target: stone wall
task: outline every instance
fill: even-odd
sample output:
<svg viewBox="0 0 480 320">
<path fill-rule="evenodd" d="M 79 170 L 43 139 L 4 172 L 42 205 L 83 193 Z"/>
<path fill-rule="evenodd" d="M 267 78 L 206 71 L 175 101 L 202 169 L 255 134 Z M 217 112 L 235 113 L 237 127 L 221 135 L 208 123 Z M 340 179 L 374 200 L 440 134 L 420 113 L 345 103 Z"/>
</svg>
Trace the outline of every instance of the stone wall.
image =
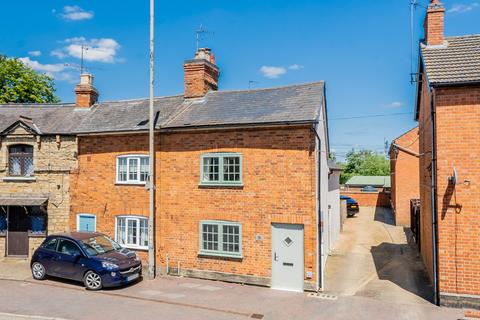
<svg viewBox="0 0 480 320">
<path fill-rule="evenodd" d="M 36 136 L 28 132 L 21 127 L 19 127 L 8 135 L 0 137 L 0 196 L 41 194 L 48 196 L 47 212 L 48 210 L 47 233 L 56 233 L 70 230 L 69 225 L 70 199 L 70 171 L 77 167 L 77 159 L 76 161 L 77 147 L 76 138 L 72 136 Z M 25 144 L 33 147 L 34 161 L 34 172 L 33 176 L 26 180 L 16 179 L 9 176 L 8 152 L 9 146 L 16 144 Z M 31 240 L 30 242 L 33 247 L 38 245 L 38 240 Z M 5 250 L 0 249 L 0 256 L 4 256 Z"/>
</svg>

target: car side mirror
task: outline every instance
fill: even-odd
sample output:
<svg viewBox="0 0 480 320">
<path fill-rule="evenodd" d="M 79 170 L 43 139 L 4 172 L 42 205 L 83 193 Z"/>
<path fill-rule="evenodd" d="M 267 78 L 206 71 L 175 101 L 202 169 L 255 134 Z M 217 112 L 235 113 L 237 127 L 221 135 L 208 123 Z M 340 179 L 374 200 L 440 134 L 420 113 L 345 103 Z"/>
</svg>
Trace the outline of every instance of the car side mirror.
<svg viewBox="0 0 480 320">
<path fill-rule="evenodd" d="M 78 261 L 82 256 L 83 255 L 79 252 L 77 252 L 73 254 L 73 257 L 75 261 Z"/>
</svg>

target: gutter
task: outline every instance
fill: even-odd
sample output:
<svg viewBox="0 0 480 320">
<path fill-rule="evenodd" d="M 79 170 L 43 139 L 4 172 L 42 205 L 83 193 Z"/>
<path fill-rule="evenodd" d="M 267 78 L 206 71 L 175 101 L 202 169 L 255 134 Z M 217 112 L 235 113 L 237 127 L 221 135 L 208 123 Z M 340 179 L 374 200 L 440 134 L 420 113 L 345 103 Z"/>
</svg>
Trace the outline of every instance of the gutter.
<svg viewBox="0 0 480 320">
<path fill-rule="evenodd" d="M 395 143 L 392 143 L 392 147 L 393 146 L 398 149 L 409 154 L 418 158 L 422 155 L 414 151 L 407 148 L 405 148 Z"/>
<path fill-rule="evenodd" d="M 431 211 L 432 219 L 432 250 L 434 297 L 434 302 L 438 307 L 440 304 L 439 283 L 438 279 L 439 277 L 438 254 L 438 224 L 437 217 L 438 219 L 437 210 L 437 165 L 436 138 L 436 112 L 435 110 L 436 106 L 435 95 L 436 93 L 434 88 L 432 88 L 431 111 L 432 133 L 432 148 L 431 171 L 431 201 L 432 213 Z"/>
</svg>

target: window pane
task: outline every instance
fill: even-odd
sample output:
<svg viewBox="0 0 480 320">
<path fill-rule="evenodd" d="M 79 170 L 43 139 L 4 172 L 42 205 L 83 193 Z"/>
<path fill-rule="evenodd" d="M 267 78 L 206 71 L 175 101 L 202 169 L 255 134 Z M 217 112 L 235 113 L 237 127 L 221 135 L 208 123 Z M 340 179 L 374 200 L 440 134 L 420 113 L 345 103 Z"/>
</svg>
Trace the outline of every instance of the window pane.
<svg viewBox="0 0 480 320">
<path fill-rule="evenodd" d="M 33 173 L 33 147 L 26 145 L 15 145 L 9 147 L 9 174 L 16 176 L 31 176 Z"/>
<path fill-rule="evenodd" d="M 227 181 L 236 182 L 240 181 L 240 157 L 236 156 L 231 156 L 233 157 L 224 157 L 223 160 L 223 177 L 224 181 Z"/>
<path fill-rule="evenodd" d="M 223 251 L 225 252 L 229 252 L 238 253 L 240 252 L 239 247 L 240 249 L 240 237 L 239 232 L 240 228 L 239 226 L 231 225 L 224 225 L 223 228 Z"/>
<path fill-rule="evenodd" d="M 148 219 L 140 219 L 140 246 L 148 246 Z"/>
<path fill-rule="evenodd" d="M 149 168 L 149 158 L 144 157 L 140 159 L 140 181 L 144 182 L 148 180 Z"/>
<path fill-rule="evenodd" d="M 137 220 L 128 219 L 127 222 L 127 244 L 137 245 L 138 243 L 137 241 L 138 237 L 138 233 L 137 235 L 138 229 L 138 225 Z"/>
<path fill-rule="evenodd" d="M 4 234 L 5 233 L 7 229 L 7 224 L 6 215 L 5 211 L 4 213 L 1 206 L 0 208 L 0 234 Z M 4 207 L 5 209 L 6 211 L 6 207 Z"/>
<path fill-rule="evenodd" d="M 118 181 L 127 181 L 127 158 L 118 158 Z"/>
<path fill-rule="evenodd" d="M 22 161 L 20 157 L 10 155 L 9 162 L 9 167 L 10 175 L 18 176 L 21 175 L 21 163 Z"/>
<path fill-rule="evenodd" d="M 130 158 L 128 159 L 129 165 L 129 178 L 127 179 L 135 181 L 138 180 L 138 159 L 136 158 Z"/>
<path fill-rule="evenodd" d="M 117 218 L 117 238 L 116 240 L 119 244 L 124 245 L 126 244 L 126 227 L 125 229 L 126 219 L 124 218 Z"/>
<path fill-rule="evenodd" d="M 218 251 L 218 225 L 212 224 L 203 224 L 202 227 L 202 246 L 203 250 L 214 251 Z"/>
<path fill-rule="evenodd" d="M 58 246 L 58 252 L 68 255 L 76 255 L 81 253 L 81 252 L 78 246 L 74 243 L 68 240 L 60 240 L 60 242 Z"/>
<path fill-rule="evenodd" d="M 55 238 L 52 238 L 47 242 L 42 245 L 42 247 L 48 250 L 56 250 L 57 240 L 59 239 Z"/>
<path fill-rule="evenodd" d="M 217 157 L 204 157 L 203 160 L 203 175 L 202 180 L 205 181 L 219 181 L 219 158 Z"/>
</svg>

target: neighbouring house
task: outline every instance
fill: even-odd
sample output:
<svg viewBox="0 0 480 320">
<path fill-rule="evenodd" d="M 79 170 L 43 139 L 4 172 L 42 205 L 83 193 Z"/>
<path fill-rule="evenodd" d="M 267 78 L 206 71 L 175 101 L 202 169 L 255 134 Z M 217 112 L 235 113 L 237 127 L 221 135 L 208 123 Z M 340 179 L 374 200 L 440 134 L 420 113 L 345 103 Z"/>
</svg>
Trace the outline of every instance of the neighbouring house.
<svg viewBox="0 0 480 320">
<path fill-rule="evenodd" d="M 28 257 L 44 239 L 47 233 L 63 232 L 69 229 L 70 200 L 69 196 L 70 184 L 70 171 L 75 169 L 77 165 L 77 143 L 76 138 L 72 133 L 72 129 L 80 119 L 82 112 L 73 105 L 16 105 L 0 105 L 0 257 L 7 256 Z"/>
<path fill-rule="evenodd" d="M 410 226 L 411 222 L 410 220 L 411 200 L 420 199 L 419 190 L 419 131 L 417 126 L 392 141 L 389 151 L 390 159 L 391 185 L 391 201 L 396 225 Z"/>
<path fill-rule="evenodd" d="M 420 44 L 420 56 L 418 76 L 415 115 L 419 124 L 421 239 L 421 254 L 435 289 L 437 303 L 448 306 L 480 309 L 480 213 L 478 204 L 480 176 L 479 152 L 476 146 L 480 138 L 480 35 L 470 35 L 446 37 L 444 33 L 445 7 L 438 1 L 432 0 L 428 7 L 425 20 L 425 38 Z"/>
<path fill-rule="evenodd" d="M 343 220 L 341 214 L 340 201 L 340 175 L 343 169 L 337 165 L 333 160 L 328 162 L 329 167 L 328 194 L 328 209 L 327 214 L 325 217 L 326 222 L 325 223 L 328 228 L 325 232 L 324 238 L 326 242 L 325 246 L 326 254 L 329 254 L 333 248 L 340 233 L 344 219 Z"/>
<path fill-rule="evenodd" d="M 185 90 L 181 95 L 155 98 L 156 172 L 156 189 L 155 246 L 157 271 L 161 274 L 172 274 L 262 285 L 289 290 L 320 290 L 323 286 L 323 274 L 328 252 L 339 232 L 338 169 L 328 165 L 329 149 L 324 81 L 312 83 L 256 90 L 218 91 L 219 70 L 209 49 L 200 48 L 193 59 L 184 62 Z M 148 229 L 149 201 L 147 180 L 149 175 L 148 140 L 148 99 L 98 102 L 99 92 L 94 88 L 92 75 L 82 73 L 80 84 L 75 87 L 76 102 L 72 104 L 16 104 L 0 106 L 0 233 L 0 253 L 9 256 L 28 256 L 48 234 L 72 230 L 104 232 L 145 258 L 148 245 Z"/>
<path fill-rule="evenodd" d="M 340 194 L 348 196 L 356 200 L 359 204 L 359 206 L 382 207 L 390 207 L 390 176 L 353 176 L 345 183 Z"/>
</svg>

